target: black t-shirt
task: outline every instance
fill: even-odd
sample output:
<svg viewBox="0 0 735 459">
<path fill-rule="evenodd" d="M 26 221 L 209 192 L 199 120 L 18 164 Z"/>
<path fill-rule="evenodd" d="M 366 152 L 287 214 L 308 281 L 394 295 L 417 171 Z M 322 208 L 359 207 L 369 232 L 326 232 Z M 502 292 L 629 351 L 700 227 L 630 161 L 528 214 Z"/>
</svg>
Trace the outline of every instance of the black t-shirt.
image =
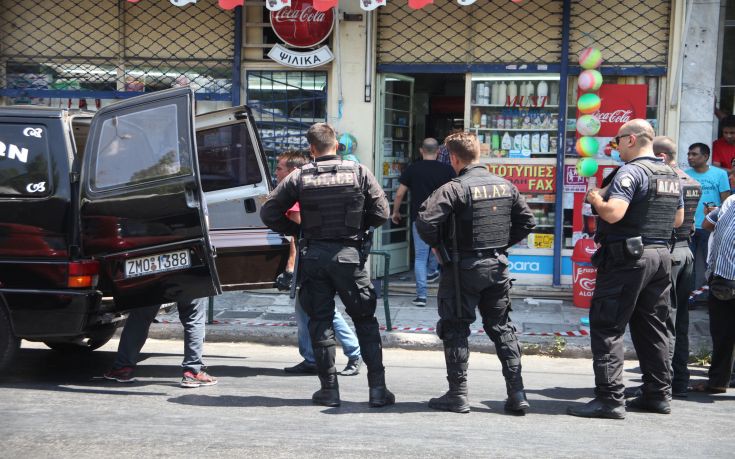
<svg viewBox="0 0 735 459">
<path fill-rule="evenodd" d="M 455 172 L 451 167 L 435 160 L 421 160 L 412 164 L 404 171 L 398 181 L 410 189 L 411 194 L 410 211 L 411 220 L 415 220 L 419 209 L 421 205 L 431 194 L 435 190 L 455 177 Z"/>
</svg>

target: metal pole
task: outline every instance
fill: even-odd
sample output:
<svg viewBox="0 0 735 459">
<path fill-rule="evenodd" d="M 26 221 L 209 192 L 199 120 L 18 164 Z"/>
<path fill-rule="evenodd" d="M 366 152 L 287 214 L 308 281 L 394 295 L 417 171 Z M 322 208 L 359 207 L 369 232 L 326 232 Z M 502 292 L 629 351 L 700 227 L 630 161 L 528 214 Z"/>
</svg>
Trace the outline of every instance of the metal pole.
<svg viewBox="0 0 735 459">
<path fill-rule="evenodd" d="M 563 245 L 564 227 L 563 191 L 566 123 L 567 111 L 567 90 L 569 71 L 569 49 L 571 14 L 571 0 L 563 0 L 563 12 L 560 81 L 559 90 L 559 121 L 557 133 L 556 190 L 554 232 L 553 263 L 553 286 L 557 287 L 561 285 L 560 281 L 562 260 L 561 253 Z"/>
<path fill-rule="evenodd" d="M 207 324 L 213 324 L 214 314 L 214 297 L 210 296 L 209 298 L 208 296 L 208 313 Z"/>
<path fill-rule="evenodd" d="M 382 285 L 382 293 L 385 315 L 386 331 L 392 331 L 392 324 L 389 305 L 388 290 L 389 292 L 389 278 L 390 260 L 391 256 L 388 251 L 377 250 L 375 251 L 370 251 L 369 254 L 373 255 L 384 256 L 384 269 Z"/>
<path fill-rule="evenodd" d="M 242 26 L 242 7 L 239 6 L 234 9 L 234 50 L 232 76 L 232 102 L 233 106 L 239 106 L 241 103 L 241 65 L 242 43 L 242 35 L 243 31 Z"/>
</svg>

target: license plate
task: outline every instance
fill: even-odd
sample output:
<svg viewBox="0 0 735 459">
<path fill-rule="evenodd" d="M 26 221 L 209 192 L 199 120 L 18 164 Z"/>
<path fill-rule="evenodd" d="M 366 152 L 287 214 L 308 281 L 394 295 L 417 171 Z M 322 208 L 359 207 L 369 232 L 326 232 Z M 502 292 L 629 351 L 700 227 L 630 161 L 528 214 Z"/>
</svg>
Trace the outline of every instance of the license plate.
<svg viewBox="0 0 735 459">
<path fill-rule="evenodd" d="M 125 277 L 127 278 L 187 268 L 191 266 L 190 253 L 188 249 L 178 251 L 126 260 L 125 269 Z"/>
</svg>

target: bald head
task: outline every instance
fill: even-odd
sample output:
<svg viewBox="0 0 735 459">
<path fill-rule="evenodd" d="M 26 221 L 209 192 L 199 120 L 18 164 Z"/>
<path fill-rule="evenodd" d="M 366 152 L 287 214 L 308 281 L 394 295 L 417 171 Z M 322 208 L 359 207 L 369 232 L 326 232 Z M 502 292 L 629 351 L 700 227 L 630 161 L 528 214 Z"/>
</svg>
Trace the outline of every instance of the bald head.
<svg viewBox="0 0 735 459">
<path fill-rule="evenodd" d="M 423 159 L 434 159 L 437 154 L 438 150 L 438 141 L 434 138 L 425 138 L 422 143 L 420 148 Z"/>
<path fill-rule="evenodd" d="M 636 144 L 640 146 L 647 146 L 651 144 L 655 136 L 655 133 L 653 128 L 649 122 L 643 119 L 634 119 L 627 122 L 619 129 L 619 136 L 634 135 L 636 138 Z"/>
<path fill-rule="evenodd" d="M 658 136 L 653 139 L 653 150 L 655 155 L 665 155 L 666 157 L 665 162 L 670 163 L 675 162 L 676 158 L 676 154 L 677 148 L 676 144 L 670 137 L 664 136 Z"/>
</svg>

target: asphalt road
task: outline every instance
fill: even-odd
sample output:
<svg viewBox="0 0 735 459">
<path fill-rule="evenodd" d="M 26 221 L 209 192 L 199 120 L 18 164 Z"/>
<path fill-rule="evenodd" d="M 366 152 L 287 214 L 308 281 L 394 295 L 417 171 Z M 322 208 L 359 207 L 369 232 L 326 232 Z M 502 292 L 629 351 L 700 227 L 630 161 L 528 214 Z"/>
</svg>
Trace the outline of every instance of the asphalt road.
<svg viewBox="0 0 735 459">
<path fill-rule="evenodd" d="M 470 363 L 470 395 L 473 413 L 465 415 L 428 410 L 426 401 L 446 390 L 442 353 L 393 349 L 385 350 L 389 387 L 396 393 L 398 404 L 385 409 L 369 409 L 365 374 L 340 378 L 342 406 L 338 409 L 313 406 L 309 398 L 317 386 L 316 376 L 287 376 L 281 369 L 298 361 L 296 348 L 243 344 L 207 343 L 206 350 L 211 373 L 220 378 L 218 386 L 194 389 L 179 389 L 181 341 L 149 341 L 137 373 L 139 382 L 125 385 L 97 379 L 113 360 L 116 341 L 85 357 L 66 357 L 33 343 L 25 343 L 13 371 L 0 376 L 0 456 L 5 458 L 74 457 L 289 457 L 365 457 L 369 456 L 426 457 L 734 457 L 733 429 L 734 394 L 715 396 L 692 395 L 686 400 L 674 400 L 672 416 L 630 412 L 624 421 L 580 419 L 565 415 L 567 405 L 587 401 L 592 395 L 591 361 L 584 359 L 560 359 L 534 356 L 524 357 L 524 375 L 532 410 L 526 417 L 505 415 L 502 408 L 505 395 L 500 366 L 494 355 L 472 353 Z M 630 362 L 625 373 L 627 381 L 640 381 L 635 362 Z M 704 377 L 703 369 L 695 369 L 695 380 Z M 343 366 L 345 358 L 339 354 L 338 363 Z"/>
</svg>

